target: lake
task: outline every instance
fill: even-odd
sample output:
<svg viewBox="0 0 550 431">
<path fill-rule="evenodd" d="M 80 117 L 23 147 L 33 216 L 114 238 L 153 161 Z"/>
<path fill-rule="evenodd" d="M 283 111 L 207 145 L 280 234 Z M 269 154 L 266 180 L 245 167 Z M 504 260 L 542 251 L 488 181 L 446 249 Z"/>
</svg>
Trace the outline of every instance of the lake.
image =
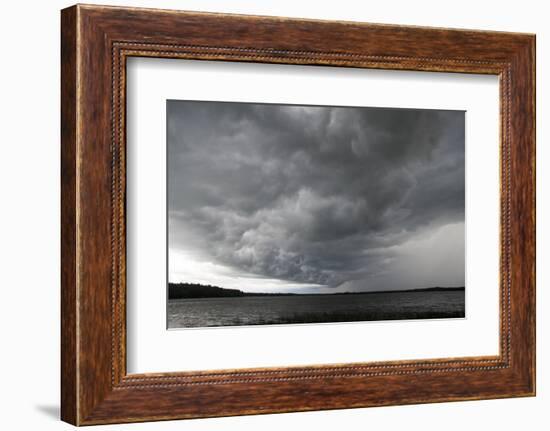
<svg viewBox="0 0 550 431">
<path fill-rule="evenodd" d="M 460 318 L 465 317 L 465 290 L 454 290 L 449 292 L 435 291 L 370 293 L 366 294 L 320 295 L 269 296 L 174 299 L 168 301 L 168 328 L 187 328 L 254 325 L 343 322 L 415 319 Z"/>
</svg>

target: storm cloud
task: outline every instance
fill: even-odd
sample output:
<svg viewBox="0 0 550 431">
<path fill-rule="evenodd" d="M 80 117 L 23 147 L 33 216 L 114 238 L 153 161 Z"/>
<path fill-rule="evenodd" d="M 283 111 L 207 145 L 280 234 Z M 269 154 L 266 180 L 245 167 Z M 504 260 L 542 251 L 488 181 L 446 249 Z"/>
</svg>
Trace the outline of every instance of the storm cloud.
<svg viewBox="0 0 550 431">
<path fill-rule="evenodd" d="M 185 101 L 167 101 L 169 249 L 173 251 L 183 250 L 196 260 L 221 265 L 236 274 L 332 288 L 342 286 L 354 290 L 441 285 L 464 285 L 465 153 L 465 114 L 461 111 L 281 105 Z"/>
</svg>

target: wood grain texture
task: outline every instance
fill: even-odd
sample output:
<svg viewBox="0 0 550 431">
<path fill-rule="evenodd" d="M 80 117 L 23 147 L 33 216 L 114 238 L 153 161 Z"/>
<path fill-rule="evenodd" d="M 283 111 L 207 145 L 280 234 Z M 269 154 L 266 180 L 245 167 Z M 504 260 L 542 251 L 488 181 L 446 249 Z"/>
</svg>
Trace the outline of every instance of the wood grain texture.
<svg viewBox="0 0 550 431">
<path fill-rule="evenodd" d="M 72 8 L 62 14 L 61 37 L 61 207 L 61 253 L 62 257 L 61 276 L 62 289 L 61 294 L 61 361 L 62 365 L 61 376 L 61 416 L 63 420 L 72 423 L 77 422 L 77 407 L 78 403 L 77 386 L 77 332 L 76 265 L 76 213 L 77 209 L 76 202 L 76 65 L 77 61 L 76 42 L 76 9 Z"/>
<path fill-rule="evenodd" d="M 535 198 L 534 85 L 535 39 L 533 35 L 230 15 L 78 5 L 62 11 L 62 419 L 75 425 L 372 406 L 535 395 Z M 136 56 L 414 70 L 494 74 L 500 76 L 501 132 L 501 303 L 500 354 L 495 357 L 442 358 L 429 360 L 257 369 L 126 375 L 125 338 L 125 250 L 126 58 Z"/>
</svg>

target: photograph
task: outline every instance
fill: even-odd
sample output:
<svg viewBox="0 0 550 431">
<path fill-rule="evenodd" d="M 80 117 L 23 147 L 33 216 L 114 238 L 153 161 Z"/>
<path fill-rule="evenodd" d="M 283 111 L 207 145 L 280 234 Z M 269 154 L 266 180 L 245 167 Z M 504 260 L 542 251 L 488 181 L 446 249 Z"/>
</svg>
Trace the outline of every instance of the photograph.
<svg viewBox="0 0 550 431">
<path fill-rule="evenodd" d="M 118 5 L 36 3 L 31 15 L 13 2 L 7 6 L 9 55 L 7 103 L 14 117 L 7 122 L 5 185 L 16 200 L 4 211 L 10 258 L 21 253 L 20 264 L 9 263 L 3 326 L 17 353 L 5 355 L 10 403 L 5 429 L 60 429 L 69 425 L 179 429 L 183 427 L 250 430 L 365 428 L 440 430 L 442 423 L 463 431 L 490 420 L 501 431 L 517 430 L 528 423 L 544 423 L 549 399 L 537 389 L 550 383 L 536 360 L 544 352 L 545 304 L 537 303 L 537 282 L 544 281 L 544 230 L 547 193 L 537 202 L 536 190 L 549 181 L 536 142 L 538 118 L 547 118 L 536 89 L 550 74 L 540 73 L 550 34 L 541 3 L 529 2 L 494 13 L 499 3 L 468 2 L 452 9 L 420 4 L 376 2 L 363 7 L 326 2 L 327 9 L 283 0 L 251 7 L 197 3 L 179 11 L 147 0 L 141 6 L 118 0 Z M 39 53 L 40 68 L 24 42 Z M 18 288 L 22 280 L 36 289 Z"/>
<path fill-rule="evenodd" d="M 167 325 L 169 329 L 280 324 L 299 324 L 416 319 L 465 318 L 465 111 L 446 110 L 167 100 L 168 277 Z"/>
</svg>

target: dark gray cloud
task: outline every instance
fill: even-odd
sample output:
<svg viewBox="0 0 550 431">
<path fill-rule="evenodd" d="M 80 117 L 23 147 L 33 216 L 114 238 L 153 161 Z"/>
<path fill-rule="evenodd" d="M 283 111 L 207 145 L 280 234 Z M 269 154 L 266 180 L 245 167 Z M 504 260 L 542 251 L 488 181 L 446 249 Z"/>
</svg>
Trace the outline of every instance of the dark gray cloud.
<svg viewBox="0 0 550 431">
<path fill-rule="evenodd" d="M 192 250 L 197 257 L 227 266 L 243 273 L 293 282 L 315 284 L 334 287 L 343 284 L 357 286 L 369 280 L 378 280 L 377 288 L 386 287 L 380 276 L 389 283 L 400 284 L 406 276 L 391 275 L 391 268 L 406 267 L 402 247 L 448 225 L 464 224 L 465 182 L 464 137 L 465 115 L 460 111 L 333 107 L 180 101 L 167 101 L 169 243 L 170 249 Z M 456 271 L 432 269 L 433 277 L 422 277 L 423 282 L 457 284 L 464 283 L 464 263 L 459 254 Z M 438 254 L 464 249 L 464 235 L 453 235 L 445 245 L 436 247 Z M 415 260 L 431 259 L 429 251 L 422 250 Z"/>
</svg>

